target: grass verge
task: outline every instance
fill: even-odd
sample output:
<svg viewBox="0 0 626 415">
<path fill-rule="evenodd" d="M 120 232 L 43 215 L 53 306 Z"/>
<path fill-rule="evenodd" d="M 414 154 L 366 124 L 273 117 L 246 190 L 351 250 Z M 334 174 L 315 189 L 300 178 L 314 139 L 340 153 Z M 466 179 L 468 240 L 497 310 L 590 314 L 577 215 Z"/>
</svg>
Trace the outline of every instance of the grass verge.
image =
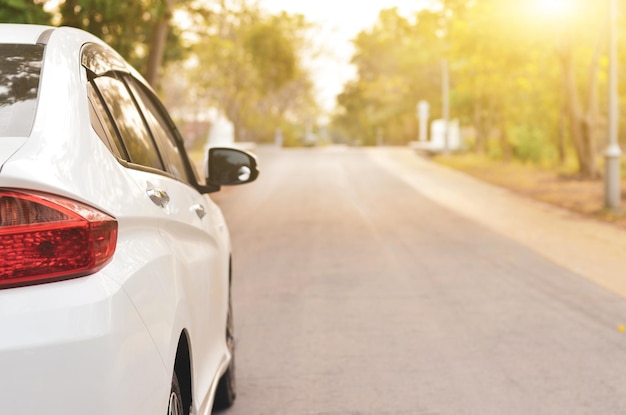
<svg viewBox="0 0 626 415">
<path fill-rule="evenodd" d="M 508 163 L 473 154 L 455 154 L 453 155 L 440 155 L 433 158 L 436 162 L 466 173 L 481 180 L 503 187 L 508 188 L 520 194 L 576 212 L 586 216 L 614 224 L 626 228 L 626 210 L 619 213 L 609 212 L 604 207 L 604 183 L 602 179 L 593 180 L 580 178 L 570 172 L 544 168 L 533 165 L 513 161 Z M 626 191 L 622 188 L 622 207 L 626 207 Z"/>
</svg>

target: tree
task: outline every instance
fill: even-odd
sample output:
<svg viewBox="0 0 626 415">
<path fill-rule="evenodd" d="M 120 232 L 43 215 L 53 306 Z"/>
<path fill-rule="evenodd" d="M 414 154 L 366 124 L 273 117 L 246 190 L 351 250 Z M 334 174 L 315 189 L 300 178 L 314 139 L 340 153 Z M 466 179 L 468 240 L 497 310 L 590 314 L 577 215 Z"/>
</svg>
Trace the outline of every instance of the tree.
<svg viewBox="0 0 626 415">
<path fill-rule="evenodd" d="M 50 24 L 51 19 L 51 15 L 43 9 L 45 1 L 41 0 L 36 0 L 32 1 L 26 0 L 0 0 L 0 21 L 6 23 L 39 24 Z"/>
<path fill-rule="evenodd" d="M 303 34 L 308 25 L 302 16 L 283 13 L 267 16 L 258 7 L 245 1 L 229 2 L 222 1 L 209 17 L 204 33 L 199 33 L 199 40 L 193 48 L 198 64 L 191 76 L 204 92 L 207 103 L 218 107 L 233 124 L 236 140 L 267 141 L 271 139 L 276 128 L 283 128 L 285 123 L 301 120 L 302 111 L 314 116 L 316 110 L 312 96 L 312 83 L 300 60 L 299 52 L 302 48 Z"/>
<path fill-rule="evenodd" d="M 415 106 L 420 99 L 428 99 L 435 109 L 440 101 L 440 74 L 441 42 L 437 39 L 438 14 L 431 11 L 424 11 L 417 15 L 415 25 L 400 15 L 395 7 L 381 11 L 377 22 L 371 29 L 362 31 L 353 41 L 356 50 L 351 62 L 357 66 L 358 80 L 348 83 L 337 99 L 339 110 L 333 120 L 333 126 L 351 137 L 366 144 L 374 144 L 381 135 L 387 143 L 404 143 L 417 136 L 417 125 L 415 119 Z"/>
<path fill-rule="evenodd" d="M 450 61 L 452 112 L 465 125 L 473 127 L 475 139 L 472 144 L 475 151 L 503 158 L 542 163 L 548 160 L 563 161 L 568 154 L 575 154 L 581 177 L 597 176 L 597 137 L 602 125 L 602 112 L 607 100 L 597 92 L 605 86 L 606 58 L 604 52 L 605 34 L 601 26 L 606 10 L 596 3 L 583 2 L 586 8 L 569 17 L 569 30 L 564 20 L 559 23 L 556 16 L 542 16 L 532 9 L 532 2 L 512 2 L 508 0 L 440 0 L 436 7 L 419 12 L 411 19 L 400 16 L 395 9 L 383 10 L 373 27 L 360 33 L 354 41 L 356 51 L 352 59 L 358 70 L 358 79 L 347 83 L 338 98 L 338 111 L 332 123 L 335 127 L 370 144 L 374 142 L 377 130 L 384 129 L 389 137 L 387 142 L 404 143 L 413 137 L 415 105 L 419 98 L 431 102 L 432 117 L 440 116 L 441 77 L 440 64 L 443 57 Z"/>
<path fill-rule="evenodd" d="M 76 27 L 87 31 L 101 38 L 115 49 L 135 67 L 139 69 L 153 85 L 157 85 L 158 73 L 162 61 L 182 58 L 183 49 L 180 40 L 179 34 L 175 27 L 171 25 L 171 17 L 174 4 L 174 0 L 155 0 L 133 1 L 107 0 L 65 0 L 60 6 L 61 24 Z M 186 6 L 186 2 L 179 1 L 182 7 Z"/>
<path fill-rule="evenodd" d="M 153 28 L 149 49 L 146 68 L 146 80 L 153 85 L 156 85 L 159 77 L 159 70 L 161 67 L 165 52 L 165 49 L 169 27 L 173 12 L 174 0 L 165 0 L 165 4 L 161 6 L 165 9 L 159 13 Z"/>
<path fill-rule="evenodd" d="M 514 155 L 524 159 L 537 159 L 541 157 L 536 147 L 530 148 L 521 143 L 518 135 L 537 135 L 539 120 L 545 117 L 550 108 L 535 105 L 538 100 L 536 92 L 550 91 L 550 86 L 543 87 L 543 80 L 534 79 L 538 72 L 550 73 L 539 63 L 545 61 L 545 54 L 531 36 L 523 35 L 526 31 L 513 16 L 519 15 L 519 10 L 509 2 L 498 0 L 483 0 L 464 10 L 463 20 L 454 20 L 451 24 L 451 58 L 453 62 L 453 79 L 455 79 L 454 100 L 455 113 L 466 124 L 472 125 L 475 131 L 474 150 L 479 153 L 498 154 L 508 161 Z M 497 138 L 497 146 L 490 145 L 493 138 Z M 544 80 L 550 81 L 550 77 L 543 76 Z"/>
<path fill-rule="evenodd" d="M 597 140 L 600 109 L 599 89 L 601 61 L 606 52 L 603 47 L 607 40 L 607 33 L 602 30 L 604 10 L 590 7 L 584 10 L 584 14 L 579 17 L 578 21 L 574 22 L 575 26 L 570 26 L 561 32 L 561 40 L 557 48 L 557 54 L 561 65 L 562 75 L 562 84 L 565 100 L 565 109 L 578 162 L 580 175 L 587 178 L 597 177 L 599 173 L 596 161 L 597 153 Z M 580 79 L 576 71 L 576 67 L 583 67 L 587 69 L 586 83 Z"/>
</svg>

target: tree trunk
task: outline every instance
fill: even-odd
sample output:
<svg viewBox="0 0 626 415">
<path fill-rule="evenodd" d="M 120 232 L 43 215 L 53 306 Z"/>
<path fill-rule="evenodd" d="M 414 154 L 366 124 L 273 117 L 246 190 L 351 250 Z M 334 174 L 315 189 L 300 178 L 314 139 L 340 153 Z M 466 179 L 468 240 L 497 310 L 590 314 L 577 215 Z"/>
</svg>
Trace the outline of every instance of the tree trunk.
<svg viewBox="0 0 626 415">
<path fill-rule="evenodd" d="M 559 119 L 559 123 L 557 137 L 557 146 L 559 162 L 561 166 L 565 163 L 566 153 L 565 147 L 567 130 L 567 111 L 565 102 L 562 102 L 560 110 Z"/>
<path fill-rule="evenodd" d="M 485 123 L 481 102 L 479 101 L 475 103 L 474 110 L 475 139 L 475 153 L 480 154 L 486 154 L 486 139 L 487 141 Z"/>
<path fill-rule="evenodd" d="M 511 161 L 512 156 L 512 152 L 511 145 L 508 138 L 506 123 L 505 118 L 501 113 L 499 116 L 499 127 L 500 131 L 499 133 L 500 145 L 502 156 L 505 162 L 508 163 Z"/>
<path fill-rule="evenodd" d="M 587 110 L 583 122 L 585 132 L 583 144 L 585 158 L 588 169 L 589 177 L 597 178 L 599 175 L 596 159 L 596 137 L 599 114 L 598 91 L 598 86 L 600 63 L 602 52 L 602 37 L 599 37 L 597 41 L 589 71 L 589 76 L 587 88 Z"/>
<path fill-rule="evenodd" d="M 158 20 L 153 29 L 148 58 L 145 76 L 147 81 L 154 87 L 156 88 L 159 78 L 159 71 L 162 65 L 169 25 L 172 16 L 174 0 L 165 0 L 165 10 L 163 14 Z"/>
<path fill-rule="evenodd" d="M 583 112 L 577 87 L 571 46 L 564 47 L 561 53 L 561 60 L 563 72 L 563 80 L 566 98 L 566 106 L 575 150 L 579 166 L 579 174 L 586 178 L 593 178 L 599 176 L 595 156 L 595 128 L 597 121 L 597 89 L 599 62 L 601 54 L 600 44 L 597 45 L 589 71 L 587 110 Z"/>
</svg>

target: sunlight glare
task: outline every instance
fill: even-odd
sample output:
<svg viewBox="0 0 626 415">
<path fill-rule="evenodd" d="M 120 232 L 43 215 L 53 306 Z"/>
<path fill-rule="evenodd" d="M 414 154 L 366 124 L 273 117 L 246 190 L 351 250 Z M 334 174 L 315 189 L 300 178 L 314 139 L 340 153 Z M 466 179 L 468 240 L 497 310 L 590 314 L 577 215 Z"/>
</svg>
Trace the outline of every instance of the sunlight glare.
<svg viewBox="0 0 626 415">
<path fill-rule="evenodd" d="M 543 14 L 551 16 L 562 17 L 571 14 L 574 8 L 573 0 L 535 0 L 537 10 Z"/>
</svg>

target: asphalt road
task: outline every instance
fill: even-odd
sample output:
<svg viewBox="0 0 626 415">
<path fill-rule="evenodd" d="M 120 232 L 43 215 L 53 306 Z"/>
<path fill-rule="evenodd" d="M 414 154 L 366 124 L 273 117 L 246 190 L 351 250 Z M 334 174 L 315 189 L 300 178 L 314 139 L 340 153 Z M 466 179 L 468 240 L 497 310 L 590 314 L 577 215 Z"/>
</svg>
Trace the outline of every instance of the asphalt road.
<svg viewBox="0 0 626 415">
<path fill-rule="evenodd" d="M 534 250 L 438 204 L 376 163 L 364 149 L 259 150 L 262 173 L 255 184 L 221 191 L 216 197 L 229 223 L 233 241 L 234 269 L 233 295 L 237 335 L 238 398 L 233 408 L 222 413 L 230 415 L 285 414 L 449 415 L 626 414 L 626 334 L 617 329 L 626 319 L 626 300 L 551 261 Z"/>
</svg>

